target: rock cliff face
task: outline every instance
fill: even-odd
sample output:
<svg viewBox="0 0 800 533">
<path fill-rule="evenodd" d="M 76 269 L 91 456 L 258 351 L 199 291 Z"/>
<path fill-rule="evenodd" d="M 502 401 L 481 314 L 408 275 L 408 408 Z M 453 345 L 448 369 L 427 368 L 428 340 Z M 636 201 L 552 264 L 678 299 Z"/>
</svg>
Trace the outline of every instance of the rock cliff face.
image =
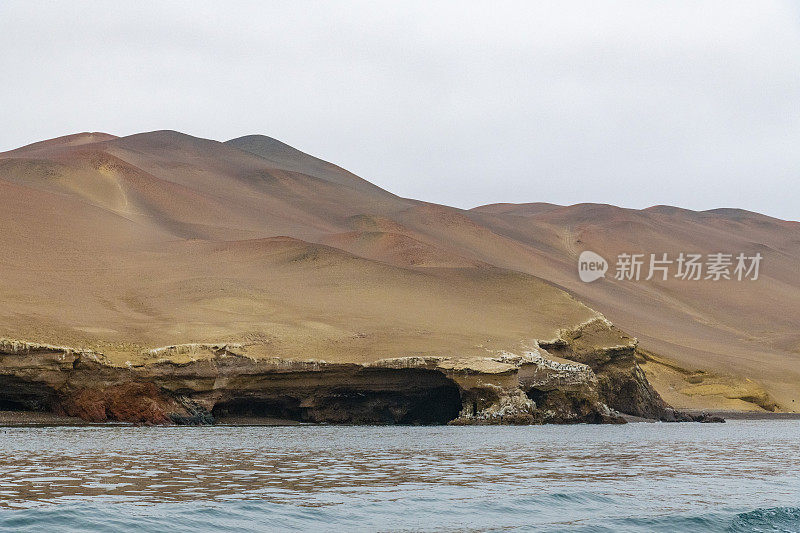
<svg viewBox="0 0 800 533">
<path fill-rule="evenodd" d="M 668 407 L 650 385 L 634 359 L 636 343 L 599 317 L 547 341 L 537 341 L 522 354 L 502 353 L 482 358 L 412 357 L 381 360 L 363 364 L 248 357 L 245 345 L 215 344 L 170 346 L 148 352 L 149 362 L 137 365 L 113 365 L 100 353 L 50 345 L 0 340 L 0 408 L 51 411 L 95 422 L 112 421 L 153 424 L 204 424 L 236 417 L 263 417 L 315 423 L 364 424 L 482 424 L 615 423 L 624 422 L 619 413 L 666 420 L 682 419 Z"/>
</svg>

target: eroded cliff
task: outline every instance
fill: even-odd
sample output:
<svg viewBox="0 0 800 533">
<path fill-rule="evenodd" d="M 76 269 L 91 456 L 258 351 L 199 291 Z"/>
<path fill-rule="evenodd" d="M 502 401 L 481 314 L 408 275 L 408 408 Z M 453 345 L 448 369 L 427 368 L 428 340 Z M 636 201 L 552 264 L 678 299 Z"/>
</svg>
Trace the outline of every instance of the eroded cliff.
<svg viewBox="0 0 800 533">
<path fill-rule="evenodd" d="M 257 417 L 315 423 L 365 424 L 449 424 L 624 423 L 620 413 L 665 420 L 688 419 L 670 409 L 649 384 L 635 359 L 636 342 L 599 316 L 546 341 L 536 341 L 519 354 L 503 352 L 484 357 L 402 357 L 359 364 L 249 356 L 249 347 L 237 344 L 198 344 L 171 346 L 148 351 L 145 364 L 112 364 L 102 353 L 65 347 L 0 339 L 0 407 L 7 409 L 50 411 L 95 422 L 112 421 L 154 424 L 204 424 L 239 417 Z"/>
</svg>

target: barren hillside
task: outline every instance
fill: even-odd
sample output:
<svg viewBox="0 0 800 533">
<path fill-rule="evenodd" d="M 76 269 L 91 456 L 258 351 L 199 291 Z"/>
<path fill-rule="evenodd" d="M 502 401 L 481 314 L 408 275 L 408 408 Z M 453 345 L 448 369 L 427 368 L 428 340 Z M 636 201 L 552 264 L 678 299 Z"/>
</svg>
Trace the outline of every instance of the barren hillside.
<svg viewBox="0 0 800 533">
<path fill-rule="evenodd" d="M 637 212 L 604 205 L 501 204 L 466 210 L 400 198 L 338 167 L 268 137 L 248 136 L 222 143 L 168 130 L 121 137 L 99 133 L 86 133 L 45 141 L 0 154 L 0 244 L 5 252 L 0 260 L 0 337 L 97 349 L 118 361 L 141 361 L 152 347 L 190 343 L 244 342 L 259 356 L 361 362 L 408 356 L 475 357 L 518 352 L 596 317 L 598 311 L 640 341 L 640 363 L 664 397 L 678 407 L 761 408 L 800 409 L 800 283 L 796 277 L 800 251 L 800 224 L 735 210 L 697 212 L 661 206 Z M 764 257 L 759 281 L 615 281 L 611 276 L 587 285 L 577 278 L 577 256 L 590 249 L 611 260 L 619 253 L 760 252 Z"/>
</svg>

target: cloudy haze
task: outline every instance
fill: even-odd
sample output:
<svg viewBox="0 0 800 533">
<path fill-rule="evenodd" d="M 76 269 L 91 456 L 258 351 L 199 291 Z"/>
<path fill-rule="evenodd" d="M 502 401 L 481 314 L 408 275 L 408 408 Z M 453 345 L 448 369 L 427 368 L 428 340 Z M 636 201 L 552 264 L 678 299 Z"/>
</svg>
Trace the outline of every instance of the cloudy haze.
<svg viewBox="0 0 800 533">
<path fill-rule="evenodd" d="M 266 134 L 341 165 L 396 194 L 463 207 L 493 202 L 604 202 L 636 208 L 665 203 L 691 208 L 740 207 L 798 221 L 800 214 L 800 11 L 791 2 L 606 2 L 364 3 L 102 2 L 16 2 L 0 1 L 0 150 L 78 131 L 103 131 L 120 135 L 166 128 L 220 140 L 253 133 Z"/>
</svg>

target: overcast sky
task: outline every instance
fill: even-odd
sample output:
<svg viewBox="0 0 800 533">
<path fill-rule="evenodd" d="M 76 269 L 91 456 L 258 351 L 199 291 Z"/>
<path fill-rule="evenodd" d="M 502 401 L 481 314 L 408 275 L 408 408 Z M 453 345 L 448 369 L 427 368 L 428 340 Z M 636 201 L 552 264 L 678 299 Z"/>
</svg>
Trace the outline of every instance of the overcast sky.
<svg viewBox="0 0 800 533">
<path fill-rule="evenodd" d="M 218 140 L 254 133 L 266 134 L 340 165 L 397 194 L 462 207 L 498 202 L 610 203 L 630 207 L 670 204 L 696 209 L 740 207 L 798 221 L 800 211 L 800 2 L 665 2 L 385 2 L 41 2 L 0 0 L 0 151 L 47 138 L 82 131 L 103 131 L 120 135 L 167 128 Z"/>
</svg>

